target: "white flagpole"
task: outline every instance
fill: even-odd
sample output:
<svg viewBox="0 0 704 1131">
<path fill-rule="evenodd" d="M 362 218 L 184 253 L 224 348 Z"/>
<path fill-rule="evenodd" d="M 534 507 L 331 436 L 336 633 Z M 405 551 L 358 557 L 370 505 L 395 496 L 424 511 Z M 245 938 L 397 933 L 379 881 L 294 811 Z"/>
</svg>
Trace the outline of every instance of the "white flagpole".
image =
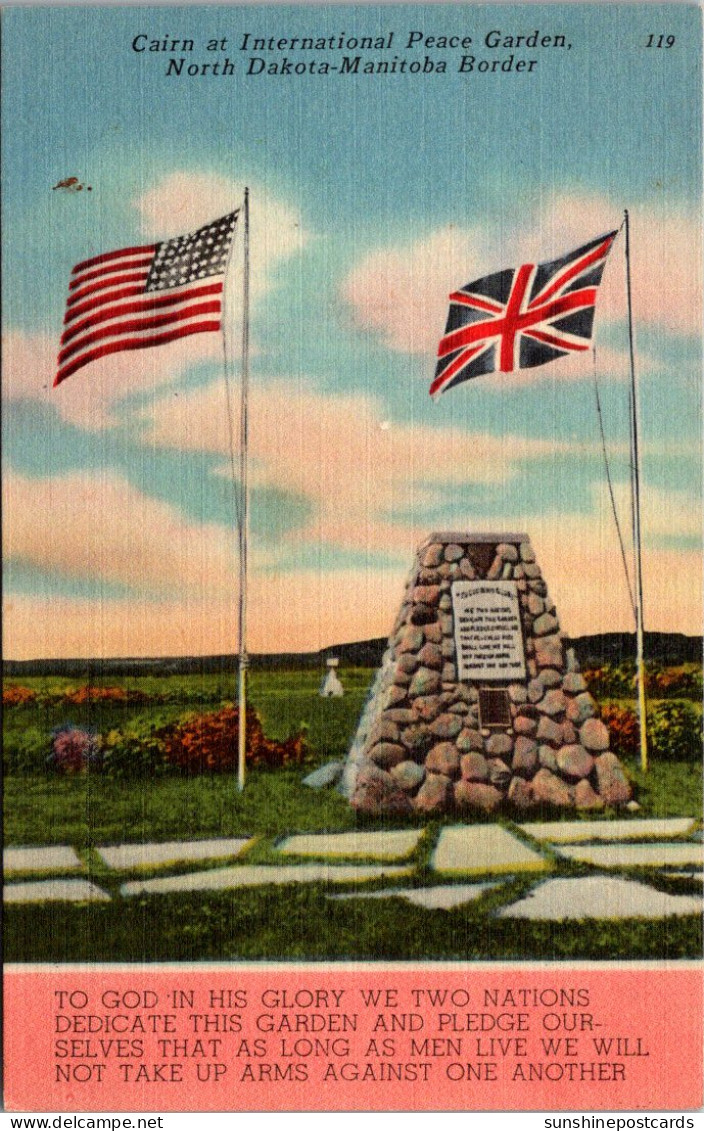
<svg viewBox="0 0 704 1131">
<path fill-rule="evenodd" d="M 631 456 L 633 532 L 635 564 L 635 591 L 637 663 L 637 687 L 641 768 L 645 773 L 648 769 L 647 728 L 645 682 L 642 566 L 640 506 L 640 469 L 638 443 L 638 395 L 635 368 L 635 359 L 630 267 L 630 235 L 628 210 L 625 210 L 625 248 L 631 385 L 631 419 L 630 423 L 631 439 Z"/>
<path fill-rule="evenodd" d="M 240 481 L 239 570 L 239 601 L 238 634 L 239 652 L 238 675 L 238 788 L 240 792 L 244 789 L 246 768 L 246 674 L 249 662 L 247 651 L 247 566 L 249 523 L 248 468 L 248 397 L 249 375 L 249 189 L 244 190 L 244 241 L 242 340 L 242 351 L 239 465 Z"/>
</svg>

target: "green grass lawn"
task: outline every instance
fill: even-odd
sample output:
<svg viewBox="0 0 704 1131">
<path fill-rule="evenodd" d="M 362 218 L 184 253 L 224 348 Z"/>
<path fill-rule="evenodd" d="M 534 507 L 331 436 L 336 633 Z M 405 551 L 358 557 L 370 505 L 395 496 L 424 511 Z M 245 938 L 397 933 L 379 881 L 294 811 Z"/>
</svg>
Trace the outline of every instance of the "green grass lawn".
<svg viewBox="0 0 704 1131">
<path fill-rule="evenodd" d="M 345 669 L 341 674 L 346 694 L 341 700 L 319 698 L 320 672 L 308 669 L 288 671 L 252 671 L 250 681 L 250 703 L 257 709 L 269 737 L 282 739 L 306 726 L 311 753 L 310 765 L 298 770 L 250 771 L 244 793 L 239 793 L 233 775 L 113 779 L 96 774 L 65 777 L 40 773 L 5 776 L 5 843 L 18 845 L 61 843 L 84 847 L 115 842 L 239 835 L 270 835 L 281 831 L 349 830 L 362 821 L 335 790 L 311 791 L 300 782 L 312 766 L 346 756 L 373 673 L 370 669 Z M 57 677 L 26 678 L 20 681 L 46 699 L 4 711 L 4 739 L 6 751 L 37 730 L 47 749 L 52 728 L 68 721 L 102 732 L 133 723 L 146 726 L 218 708 L 232 690 L 233 678 L 220 675 L 105 678 L 95 684 L 116 685 L 161 698 L 155 706 L 96 702 L 67 707 L 56 699 L 60 690 L 80 686 L 80 681 Z M 653 763 L 645 776 L 634 761 L 627 768 L 636 786 L 641 816 L 700 816 L 702 812 L 702 776 L 700 763 Z M 365 818 L 365 827 L 385 827 L 387 820 Z M 395 817 L 394 826 L 418 821 Z"/>
<path fill-rule="evenodd" d="M 110 903 L 87 905 L 8 905 L 3 928 L 6 961 L 375 960 L 552 960 L 697 958 L 703 949 L 700 916 L 676 917 L 660 923 L 640 920 L 543 923 L 495 918 L 495 907 L 521 895 L 531 881 L 525 878 L 506 880 L 475 902 L 451 911 L 427 911 L 396 899 L 331 901 L 323 884 L 123 898 L 118 889 L 127 876 L 105 868 L 93 848 L 116 843 L 249 835 L 260 839 L 248 853 L 247 862 L 274 862 L 273 842 L 284 833 L 422 825 L 429 830 L 419 849 L 416 877 L 399 883 L 436 883 L 424 857 L 440 824 L 420 817 L 368 818 L 356 814 L 336 790 L 312 791 L 301 780 L 313 766 L 346 755 L 373 672 L 362 668 L 341 673 L 346 692 L 342 700 L 322 700 L 318 695 L 320 672 L 252 672 L 251 698 L 270 737 L 283 739 L 306 723 L 311 751 L 310 765 L 292 770 L 251 770 L 241 794 L 232 775 L 112 779 L 95 773 L 64 777 L 41 772 L 5 776 L 5 840 L 9 845 L 70 844 L 83 851 L 89 874 L 113 896 Z M 68 709 L 58 698 L 55 680 L 22 680 L 23 685 L 50 692 L 43 701 L 5 711 L 5 744 L 19 743 L 34 728 L 47 743 L 52 728 L 68 721 L 97 730 L 171 719 L 215 709 L 232 698 L 232 689 L 222 676 L 150 677 L 119 680 L 120 685 L 161 697 L 158 704 L 87 703 Z M 635 764 L 628 766 L 640 807 L 637 817 L 702 816 L 702 772 L 699 763 L 653 763 L 645 776 Z M 653 870 L 646 881 L 676 893 L 701 890 L 687 880 L 664 879 Z M 575 874 L 575 864 L 562 861 L 556 874 Z M 381 879 L 364 890 L 391 885 Z M 551 815 L 532 812 L 531 820 Z"/>
<path fill-rule="evenodd" d="M 240 793 L 232 774 L 187 778 L 165 777 L 144 783 L 138 780 L 112 780 L 90 775 L 60 778 L 45 776 L 5 778 L 5 844 L 71 844 L 80 848 L 116 843 L 247 835 L 269 836 L 286 832 L 343 831 L 358 827 L 399 827 L 428 823 L 422 817 L 361 818 L 334 788 L 316 792 L 302 785 L 303 770 L 264 771 L 255 769 L 248 776 L 244 792 Z M 636 785 L 641 817 L 702 816 L 702 776 L 700 766 L 684 763 L 651 766 L 646 776 L 633 766 L 627 768 Z"/>
<path fill-rule="evenodd" d="M 105 779 L 88 775 L 60 778 L 38 777 L 8 777 L 5 782 L 5 836 L 7 844 L 71 844 L 80 848 L 103 844 L 244 835 L 270 835 L 288 830 L 349 829 L 355 826 L 355 815 L 344 798 L 334 790 L 313 791 L 301 785 L 302 770 L 251 771 L 243 793 L 238 792 L 236 778 L 231 775 L 200 776 L 191 778 L 164 777 L 151 781 Z"/>
<path fill-rule="evenodd" d="M 701 916 L 686 916 L 657 921 L 635 919 L 549 922 L 498 919 L 491 914 L 499 901 L 520 897 L 528 881 L 513 880 L 475 902 L 453 910 L 427 911 L 400 900 L 329 900 L 329 890 L 322 883 L 215 893 L 198 892 L 136 897 L 93 906 L 17 905 L 8 907 L 4 929 L 5 961 L 117 961 L 121 962 L 263 960 L 330 961 L 371 960 L 561 960 L 666 959 L 699 958 L 702 950 Z"/>
</svg>

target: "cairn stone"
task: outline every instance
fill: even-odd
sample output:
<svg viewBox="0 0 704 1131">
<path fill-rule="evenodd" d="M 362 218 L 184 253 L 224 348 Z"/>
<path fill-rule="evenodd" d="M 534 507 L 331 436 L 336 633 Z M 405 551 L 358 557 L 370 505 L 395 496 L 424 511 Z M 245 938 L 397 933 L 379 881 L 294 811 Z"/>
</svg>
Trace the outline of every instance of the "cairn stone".
<svg viewBox="0 0 704 1131">
<path fill-rule="evenodd" d="M 434 743 L 434 739 L 427 726 L 423 724 L 416 724 L 405 728 L 401 737 L 401 741 L 405 749 L 414 760 L 423 760 L 425 755 Z"/>
<path fill-rule="evenodd" d="M 461 777 L 465 780 L 472 781 L 487 782 L 489 779 L 489 769 L 487 761 L 483 754 L 473 750 L 472 752 L 462 755 L 460 762 Z"/>
<path fill-rule="evenodd" d="M 558 635 L 549 635 L 541 637 L 535 639 L 535 656 L 537 665 L 539 669 L 546 668 L 554 668 L 561 669 L 564 663 L 561 639 Z"/>
<path fill-rule="evenodd" d="M 565 696 L 561 689 L 553 688 L 545 693 L 544 697 L 536 704 L 538 712 L 553 718 L 564 714 L 567 706 L 567 701 Z"/>
<path fill-rule="evenodd" d="M 437 543 L 429 545 L 423 553 L 421 560 L 422 566 L 430 568 L 434 568 L 440 565 L 444 559 L 443 546 Z"/>
<path fill-rule="evenodd" d="M 562 681 L 561 673 L 551 668 L 546 668 L 539 672 L 537 679 L 544 689 L 557 688 L 561 687 Z"/>
<path fill-rule="evenodd" d="M 444 557 L 447 562 L 458 562 L 464 557 L 464 550 L 462 546 L 455 544 L 450 544 L 445 547 L 444 553 Z"/>
<path fill-rule="evenodd" d="M 420 664 L 428 668 L 435 670 L 442 670 L 443 664 L 443 657 L 441 647 L 437 643 L 425 642 L 417 653 Z"/>
<path fill-rule="evenodd" d="M 430 725 L 431 732 L 436 738 L 450 740 L 456 738 L 462 729 L 462 719 L 456 714 L 447 712 L 438 716 Z"/>
<path fill-rule="evenodd" d="M 536 636 L 545 636 L 554 633 L 559 629 L 559 625 L 557 619 L 549 613 L 544 613 L 536 618 L 533 624 L 533 631 Z"/>
<path fill-rule="evenodd" d="M 468 728 L 463 728 L 460 732 L 456 740 L 457 748 L 462 752 L 482 752 L 485 750 L 483 737 L 478 731 Z"/>
<path fill-rule="evenodd" d="M 489 782 L 505 794 L 511 779 L 511 771 L 503 760 L 499 758 L 489 758 L 487 762 L 489 773 Z"/>
<path fill-rule="evenodd" d="M 540 766 L 549 770 L 554 773 L 558 773 L 559 769 L 555 752 L 549 745 L 540 745 L 538 751 L 538 758 Z"/>
<path fill-rule="evenodd" d="M 510 783 L 508 793 L 508 799 L 510 803 L 520 810 L 525 810 L 531 808 L 536 804 L 534 790 L 532 784 L 521 777 L 514 777 Z"/>
<path fill-rule="evenodd" d="M 497 809 L 502 801 L 502 793 L 493 785 L 461 779 L 454 785 L 454 799 L 456 807 L 460 812 L 465 811 L 469 812 L 478 811 L 489 813 Z"/>
<path fill-rule="evenodd" d="M 407 703 L 406 690 L 393 683 L 388 690 L 387 699 L 387 706 L 392 709 L 401 705 Z"/>
<path fill-rule="evenodd" d="M 579 672 L 569 671 L 564 677 L 562 683 L 563 691 L 569 694 L 577 694 L 587 690 L 587 685 L 583 675 Z"/>
<path fill-rule="evenodd" d="M 412 811 L 412 806 L 408 797 L 399 787 L 391 775 L 373 766 L 367 766 L 358 775 L 351 803 L 353 807 L 359 811 L 374 815 L 385 813 L 408 813 Z"/>
<path fill-rule="evenodd" d="M 379 672 L 372 686 L 342 776 L 342 787 L 356 810 L 372 814 L 417 812 L 436 816 L 494 812 L 504 805 L 508 812 L 554 807 L 584 811 L 629 804 L 632 789 L 621 764 L 610 750 L 609 734 L 571 649 L 564 647 L 558 616 L 527 535 L 434 534 L 419 550 Z M 501 643 L 492 635 L 500 624 Z"/>
<path fill-rule="evenodd" d="M 561 728 L 562 732 L 562 741 L 557 745 L 566 745 L 573 744 L 578 742 L 578 733 L 572 722 L 566 719 L 562 724 Z"/>
<path fill-rule="evenodd" d="M 416 791 L 425 778 L 426 774 L 425 768 L 417 763 L 412 761 L 402 761 L 393 767 L 391 771 L 391 775 L 399 787 L 406 793 L 410 794 Z"/>
<path fill-rule="evenodd" d="M 433 623 L 424 625 L 422 629 L 423 634 L 426 641 L 433 644 L 442 644 L 443 636 L 441 627 L 437 621 Z"/>
<path fill-rule="evenodd" d="M 536 555 L 530 542 L 524 542 L 519 547 L 520 560 L 525 563 L 534 563 L 536 560 Z"/>
<path fill-rule="evenodd" d="M 432 695 L 441 690 L 441 678 L 438 672 L 426 667 L 420 667 L 414 674 L 409 687 L 409 696 L 411 697 Z"/>
<path fill-rule="evenodd" d="M 417 654 L 410 652 L 405 652 L 398 655 L 397 672 L 401 672 L 410 676 L 419 668 L 419 660 Z"/>
<path fill-rule="evenodd" d="M 570 808 L 573 804 L 573 794 L 568 787 L 565 781 L 561 780 L 556 774 L 545 768 L 541 768 L 532 780 L 533 794 L 536 802 L 562 808 Z"/>
<path fill-rule="evenodd" d="M 512 762 L 512 769 L 514 774 L 526 778 L 532 777 L 538 767 L 538 743 L 524 736 L 519 736 L 516 741 Z"/>
<path fill-rule="evenodd" d="M 413 801 L 414 807 L 417 811 L 428 814 L 442 813 L 446 812 L 449 806 L 449 801 L 452 796 L 452 783 L 450 778 L 440 773 L 428 773 Z"/>
<path fill-rule="evenodd" d="M 539 725 L 536 720 L 523 714 L 514 717 L 513 724 L 514 731 L 517 735 L 522 736 L 531 737 L 535 736 Z"/>
<path fill-rule="evenodd" d="M 486 747 L 487 753 L 493 756 L 503 757 L 509 755 L 513 748 L 513 740 L 510 735 L 501 733 L 491 735 L 486 741 Z"/>
<path fill-rule="evenodd" d="M 406 653 L 417 654 L 422 647 L 425 639 L 424 629 L 420 626 L 408 625 L 401 629 L 398 635 L 398 642 L 396 646 L 396 654 L 399 655 Z"/>
<path fill-rule="evenodd" d="M 591 752 L 601 753 L 608 750 L 610 743 L 608 730 L 602 721 L 596 718 L 590 718 L 585 721 L 579 730 L 579 740 L 584 747 Z"/>
<path fill-rule="evenodd" d="M 622 805 L 629 801 L 631 796 L 631 790 L 622 767 L 617 758 L 612 752 L 608 751 L 599 756 L 595 761 L 596 773 L 599 794 L 607 805 Z"/>
<path fill-rule="evenodd" d="M 550 744 L 556 747 L 564 744 L 563 729 L 561 725 L 546 716 L 542 716 L 539 721 L 536 734 L 538 742 Z"/>
<path fill-rule="evenodd" d="M 428 772 L 435 774 L 442 774 L 450 778 L 459 776 L 460 770 L 460 755 L 455 745 L 449 742 L 441 742 L 432 747 L 425 760 L 425 765 Z"/>
<path fill-rule="evenodd" d="M 594 759 L 583 746 L 576 744 L 560 747 L 556 754 L 557 763 L 561 772 L 568 781 L 576 781 L 583 778 L 587 778 L 594 768 Z"/>
<path fill-rule="evenodd" d="M 373 763 L 383 769 L 389 769 L 406 759 L 407 755 L 405 748 L 401 745 L 389 742 L 379 742 L 371 748 L 369 756 Z"/>
<path fill-rule="evenodd" d="M 581 779 L 575 786 L 574 794 L 576 808 L 582 810 L 599 810 L 604 808 L 605 804 L 604 800 L 596 793 L 587 779 Z"/>
<path fill-rule="evenodd" d="M 417 603 L 412 608 L 410 614 L 411 624 L 423 626 L 436 620 L 436 616 L 435 610 L 429 606 L 423 603 Z"/>
</svg>

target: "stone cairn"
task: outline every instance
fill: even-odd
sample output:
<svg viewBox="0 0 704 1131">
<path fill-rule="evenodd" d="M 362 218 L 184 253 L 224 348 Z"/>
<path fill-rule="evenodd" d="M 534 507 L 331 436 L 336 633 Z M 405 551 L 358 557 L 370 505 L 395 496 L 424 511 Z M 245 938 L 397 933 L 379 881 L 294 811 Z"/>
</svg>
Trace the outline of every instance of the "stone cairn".
<svg viewBox="0 0 704 1131">
<path fill-rule="evenodd" d="M 555 610 L 527 535 L 433 534 L 418 550 L 399 614 L 362 715 L 342 774 L 341 788 L 357 811 L 371 813 L 457 814 L 494 811 L 503 803 L 522 811 L 552 808 L 595 810 L 627 804 L 632 791 L 618 758 L 609 749 L 610 737 L 571 651 L 565 649 Z M 490 689 L 504 689 L 505 712 L 499 723 L 484 724 L 481 695 L 486 680 L 460 679 L 453 609 L 453 583 L 479 580 L 515 583 L 516 635 L 522 637 L 523 679 L 491 680 Z"/>
</svg>

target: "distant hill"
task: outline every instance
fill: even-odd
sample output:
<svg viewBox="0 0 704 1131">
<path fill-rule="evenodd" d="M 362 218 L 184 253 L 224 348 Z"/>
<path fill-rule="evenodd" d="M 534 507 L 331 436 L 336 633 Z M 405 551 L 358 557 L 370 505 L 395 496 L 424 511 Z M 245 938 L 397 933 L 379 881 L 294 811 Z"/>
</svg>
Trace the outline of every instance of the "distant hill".
<svg viewBox="0 0 704 1131">
<path fill-rule="evenodd" d="M 609 633 L 575 638 L 568 643 L 574 648 L 582 668 L 599 665 L 603 663 L 619 664 L 625 660 L 635 659 L 636 651 L 636 641 L 635 634 L 621 633 Z M 687 636 L 683 634 L 670 633 L 645 632 L 644 637 L 644 653 L 646 661 L 652 661 L 667 665 L 678 665 L 684 663 L 702 663 L 703 636 Z"/>
<path fill-rule="evenodd" d="M 43 659 L 22 661 L 8 660 L 3 661 L 3 675 L 11 677 L 54 674 L 89 681 L 98 677 L 149 675 L 229 673 L 237 670 L 237 657 L 232 654 L 200 657 L 128 658 L 94 659 Z M 275 669 L 284 670 L 301 668 L 324 669 L 327 658 L 334 656 L 339 658 L 341 666 L 378 668 L 386 643 L 386 637 L 366 641 L 338 644 L 317 652 L 301 653 L 261 654 L 251 656 L 251 666 L 258 670 Z M 567 645 L 574 648 L 581 667 L 592 667 L 607 663 L 616 664 L 635 658 L 635 635 L 626 633 L 609 633 L 569 639 Z M 645 659 L 667 665 L 702 661 L 703 637 L 663 633 L 645 633 Z"/>
</svg>

